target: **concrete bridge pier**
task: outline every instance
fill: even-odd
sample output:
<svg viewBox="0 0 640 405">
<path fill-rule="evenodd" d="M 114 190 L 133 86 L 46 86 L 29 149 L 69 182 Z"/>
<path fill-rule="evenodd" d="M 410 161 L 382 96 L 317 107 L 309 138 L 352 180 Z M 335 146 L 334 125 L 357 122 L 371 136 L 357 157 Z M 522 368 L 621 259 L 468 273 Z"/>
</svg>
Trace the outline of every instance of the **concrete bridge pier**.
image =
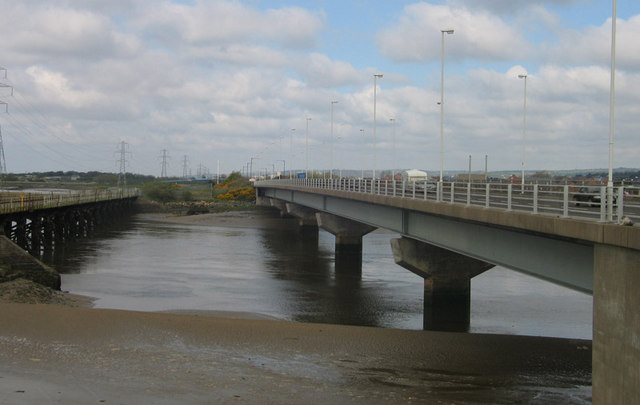
<svg viewBox="0 0 640 405">
<path fill-rule="evenodd" d="M 316 219 L 316 210 L 303 206 L 292 203 L 286 203 L 286 211 L 291 215 L 299 219 L 299 224 L 301 228 L 312 229 L 318 229 L 318 223 Z"/>
<path fill-rule="evenodd" d="M 287 209 L 285 201 L 276 199 L 270 199 L 270 205 L 273 207 L 278 209 L 280 213 L 280 217 L 283 218 L 289 216 L 287 212 Z"/>
<path fill-rule="evenodd" d="M 410 238 L 403 237 L 396 239 L 391 239 L 391 244 L 395 263 L 424 278 L 424 303 L 423 326 L 424 330 L 434 330 L 464 332 L 468 331 L 470 322 L 470 283 L 471 278 L 495 266 L 494 265 Z"/>
<path fill-rule="evenodd" d="M 335 243 L 336 255 L 343 253 L 357 253 L 361 255 L 362 251 L 362 237 L 378 228 L 366 224 L 330 214 L 321 212 L 317 212 L 315 215 L 319 226 L 325 230 L 331 233 L 335 236 Z"/>
<path fill-rule="evenodd" d="M 592 348 L 593 370 L 592 376 L 593 384 L 593 404 L 640 404 L 640 331 L 640 250 L 601 244 L 596 244 L 594 252 L 594 281 L 593 344 Z"/>
<path fill-rule="evenodd" d="M 378 228 L 341 217 L 326 213 L 320 212 L 315 214 L 319 226 L 323 229 L 331 233 L 335 236 L 335 264 L 336 272 L 349 273 L 357 273 L 361 274 L 362 264 L 362 237 Z"/>
</svg>

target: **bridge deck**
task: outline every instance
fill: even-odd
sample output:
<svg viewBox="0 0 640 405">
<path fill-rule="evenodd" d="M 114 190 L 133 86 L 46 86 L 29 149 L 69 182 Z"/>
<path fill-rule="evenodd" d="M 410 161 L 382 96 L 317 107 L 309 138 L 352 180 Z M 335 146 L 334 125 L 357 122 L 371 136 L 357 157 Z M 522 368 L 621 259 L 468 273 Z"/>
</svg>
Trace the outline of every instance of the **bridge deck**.
<svg viewBox="0 0 640 405">
<path fill-rule="evenodd" d="M 76 205 L 105 201 L 131 198 L 139 196 L 139 190 L 135 188 L 129 188 L 127 189 L 85 190 L 70 190 L 67 192 L 50 192 L 36 193 L 8 192 L 0 194 L 0 215 L 5 214 L 9 214 Z"/>
</svg>

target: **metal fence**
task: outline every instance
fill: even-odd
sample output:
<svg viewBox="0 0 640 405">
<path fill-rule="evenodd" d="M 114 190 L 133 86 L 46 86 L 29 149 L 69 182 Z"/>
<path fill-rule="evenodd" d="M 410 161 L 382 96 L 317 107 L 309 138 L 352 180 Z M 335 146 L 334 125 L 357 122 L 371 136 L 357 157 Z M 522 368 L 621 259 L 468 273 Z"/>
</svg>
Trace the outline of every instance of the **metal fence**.
<svg viewBox="0 0 640 405">
<path fill-rule="evenodd" d="M 469 183 L 453 182 L 416 182 L 374 179 L 340 178 L 342 179 L 289 179 L 258 181 L 254 186 L 285 185 L 320 189 L 345 191 L 414 199 L 419 199 L 454 204 L 460 204 L 502 209 L 509 211 L 521 211 L 535 214 L 592 220 L 604 222 L 622 222 L 625 217 L 633 222 L 640 223 L 640 187 L 619 186 L 609 189 L 605 186 L 589 186 L 561 184 L 525 184 L 473 182 Z"/>
<path fill-rule="evenodd" d="M 28 193 L 18 192 L 3 192 L 0 196 L 0 214 L 6 214 L 52 208 L 96 202 L 136 197 L 140 194 L 137 188 L 118 189 L 114 188 L 113 189 L 97 190 L 67 190 L 64 192 Z"/>
</svg>

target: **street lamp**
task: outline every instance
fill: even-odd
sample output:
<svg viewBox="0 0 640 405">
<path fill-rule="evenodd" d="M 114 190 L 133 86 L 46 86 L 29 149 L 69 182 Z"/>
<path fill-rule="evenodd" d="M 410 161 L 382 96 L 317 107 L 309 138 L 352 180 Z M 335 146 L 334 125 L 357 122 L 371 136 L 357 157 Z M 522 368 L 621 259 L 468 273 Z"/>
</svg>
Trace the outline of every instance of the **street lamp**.
<svg viewBox="0 0 640 405">
<path fill-rule="evenodd" d="M 279 161 L 283 162 L 283 168 L 282 175 L 278 177 L 281 178 L 282 178 L 282 177 L 286 171 L 286 165 L 285 160 L 276 160 L 276 162 L 281 162 Z"/>
<path fill-rule="evenodd" d="M 607 221 L 613 221 L 613 177 L 612 173 L 613 167 L 614 145 L 614 130 L 615 96 L 615 73 L 616 43 L 617 0 L 613 0 L 612 23 L 611 63 L 610 84 L 610 117 L 609 121 L 610 126 L 609 131 L 609 163 L 607 189 Z"/>
<path fill-rule="evenodd" d="M 396 119 L 394 118 L 390 118 L 390 120 L 393 124 L 393 159 L 392 176 L 392 180 L 395 180 L 396 164 Z"/>
<path fill-rule="evenodd" d="M 308 145 L 309 125 L 309 121 L 313 118 L 306 118 L 306 156 L 305 173 L 305 177 L 308 178 L 308 167 L 309 151 Z"/>
<path fill-rule="evenodd" d="M 524 193 L 524 182 L 525 172 L 524 174 L 525 166 L 525 153 L 526 131 L 527 104 L 527 74 L 521 74 L 517 77 L 524 80 L 524 91 L 523 124 L 523 139 L 522 156 L 521 171 L 522 169 L 521 188 L 521 193 Z"/>
<path fill-rule="evenodd" d="M 290 164 L 291 168 L 290 169 L 289 178 L 292 179 L 293 158 L 294 155 L 293 150 L 293 135 L 296 129 L 294 128 L 292 128 L 290 134 Z"/>
<path fill-rule="evenodd" d="M 374 74 L 374 100 L 373 119 L 374 119 L 373 126 L 373 170 L 372 177 L 374 181 L 376 177 L 376 104 L 377 82 L 377 78 L 382 78 L 384 74 Z"/>
<path fill-rule="evenodd" d="M 333 126 L 333 114 L 334 104 L 338 103 L 338 101 L 333 100 L 335 101 L 331 101 L 331 143 L 330 164 L 330 177 L 328 178 L 332 179 L 332 175 L 334 164 L 334 147 Z"/>
<path fill-rule="evenodd" d="M 362 147 L 363 152 L 362 156 L 362 160 L 361 167 L 362 165 L 361 179 L 364 179 L 365 154 L 364 141 L 364 129 L 360 129 L 361 134 L 362 132 L 363 138 L 363 149 Z"/>
<path fill-rule="evenodd" d="M 439 179 L 440 185 L 440 190 L 442 190 L 443 174 L 443 165 L 444 143 L 443 131 L 444 129 L 444 40 L 445 34 L 453 34 L 455 30 L 451 29 L 441 30 L 442 37 L 441 52 L 441 88 L 440 111 L 440 175 Z"/>
<path fill-rule="evenodd" d="M 251 157 L 250 160 L 250 178 L 254 177 L 253 176 L 252 168 L 253 166 L 253 160 L 256 159 L 254 160 L 259 160 L 259 158 L 257 157 Z"/>
</svg>

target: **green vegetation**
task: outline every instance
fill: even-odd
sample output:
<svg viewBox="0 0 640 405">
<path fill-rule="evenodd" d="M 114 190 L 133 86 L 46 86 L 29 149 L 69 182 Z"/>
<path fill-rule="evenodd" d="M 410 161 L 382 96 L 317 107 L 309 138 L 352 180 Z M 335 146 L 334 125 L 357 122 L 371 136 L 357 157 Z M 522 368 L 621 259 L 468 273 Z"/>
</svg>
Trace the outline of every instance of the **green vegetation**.
<svg viewBox="0 0 640 405">
<path fill-rule="evenodd" d="M 239 172 L 233 172 L 225 181 L 215 185 L 213 191 L 213 197 L 218 200 L 227 201 L 240 201 L 251 202 L 255 201 L 255 192 L 248 179 L 243 177 Z"/>
<path fill-rule="evenodd" d="M 255 192 L 249 181 L 238 172 L 234 172 L 222 182 L 214 185 L 210 182 L 206 181 L 182 182 L 156 181 L 145 184 L 142 188 L 144 197 L 151 201 L 165 204 L 171 203 L 188 202 L 186 203 L 197 202 L 212 204 L 220 204 L 227 205 L 230 203 L 244 203 L 241 205 L 246 205 L 255 201 Z"/>
<path fill-rule="evenodd" d="M 150 200 L 163 203 L 175 202 L 178 199 L 174 184 L 159 182 L 154 182 L 146 184 L 142 187 L 143 195 Z"/>
</svg>

